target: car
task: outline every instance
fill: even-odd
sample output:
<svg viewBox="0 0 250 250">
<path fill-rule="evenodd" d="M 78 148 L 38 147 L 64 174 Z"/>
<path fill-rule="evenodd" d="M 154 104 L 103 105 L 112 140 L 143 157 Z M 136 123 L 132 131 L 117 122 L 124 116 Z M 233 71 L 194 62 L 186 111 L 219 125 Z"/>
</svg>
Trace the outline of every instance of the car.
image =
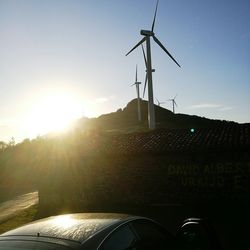
<svg viewBox="0 0 250 250">
<path fill-rule="evenodd" d="M 15 250 L 31 250 L 29 249 L 50 250 L 85 249 L 92 250 L 129 250 L 170 249 L 218 249 L 216 248 L 197 248 L 197 244 L 190 244 L 190 238 L 192 242 L 195 236 L 193 225 L 200 224 L 198 219 L 186 221 L 176 236 L 171 234 L 161 225 L 157 222 L 149 218 L 124 214 L 102 213 L 79 213 L 77 214 L 69 214 L 54 216 L 32 222 L 28 224 L 0 235 L 0 250 L 6 249 Z M 191 229 L 190 234 L 185 231 L 186 226 Z"/>
</svg>

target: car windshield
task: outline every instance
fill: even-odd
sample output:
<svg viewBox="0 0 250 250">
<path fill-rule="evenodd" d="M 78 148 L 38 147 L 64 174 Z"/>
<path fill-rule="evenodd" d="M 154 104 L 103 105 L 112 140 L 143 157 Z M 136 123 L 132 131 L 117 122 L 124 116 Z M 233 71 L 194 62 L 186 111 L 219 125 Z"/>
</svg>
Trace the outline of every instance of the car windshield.
<svg viewBox="0 0 250 250">
<path fill-rule="evenodd" d="M 14 241 L 0 241 L 0 250 L 29 250 L 33 249 L 46 250 L 66 250 L 71 249 L 71 248 L 61 244 L 60 245 L 58 244 L 43 242 L 27 241 L 22 241 L 16 240 Z"/>
</svg>

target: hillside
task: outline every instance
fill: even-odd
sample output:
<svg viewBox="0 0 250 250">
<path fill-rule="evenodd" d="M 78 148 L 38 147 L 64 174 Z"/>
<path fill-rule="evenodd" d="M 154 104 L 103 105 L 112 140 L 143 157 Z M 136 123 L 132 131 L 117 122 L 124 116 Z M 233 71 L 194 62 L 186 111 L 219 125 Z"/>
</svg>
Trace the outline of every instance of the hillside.
<svg viewBox="0 0 250 250">
<path fill-rule="evenodd" d="M 79 121 L 89 128 L 100 130 L 114 130 L 129 131 L 134 132 L 147 130 L 148 102 L 144 100 L 141 100 L 142 122 L 140 123 L 138 122 L 137 113 L 137 99 L 133 99 L 133 100 L 129 102 L 125 108 L 116 111 L 111 113 L 102 115 L 97 118 L 86 120 L 85 118 Z M 220 127 L 227 124 L 238 124 L 231 121 L 214 120 L 206 118 L 193 115 L 181 114 L 176 114 L 162 107 L 155 105 L 156 124 L 157 128 L 177 129 L 192 128 L 211 128 Z"/>
<path fill-rule="evenodd" d="M 40 137 L 32 140 L 25 140 L 21 143 L 14 145 L 10 145 L 0 150 L 0 199 L 19 193 L 33 190 L 44 184 L 53 183 L 57 185 L 64 185 L 65 178 L 69 178 L 74 184 L 74 178 L 78 179 L 78 173 L 92 168 L 95 178 L 102 167 L 105 160 L 108 167 L 118 168 L 118 164 L 130 177 L 130 168 L 137 169 L 143 169 L 148 166 L 155 174 L 161 176 L 166 172 L 159 170 L 154 170 L 160 163 L 165 167 L 169 165 L 170 160 L 177 164 L 189 163 L 194 165 L 198 161 L 202 168 L 208 164 L 218 164 L 218 162 L 224 162 L 232 164 L 243 164 L 243 169 L 249 169 L 250 132 L 250 124 L 240 124 L 233 122 L 214 120 L 194 116 L 179 114 L 174 114 L 169 110 L 156 106 L 157 129 L 148 131 L 147 126 L 147 102 L 142 100 L 142 116 L 143 120 L 140 125 L 137 121 L 136 100 L 132 100 L 124 109 L 92 119 L 83 118 L 77 122 L 76 129 L 66 134 Z M 135 156 L 141 159 L 137 165 Z M 116 157 L 119 161 L 116 165 L 113 161 Z M 127 163 L 130 158 L 131 162 Z"/>
</svg>

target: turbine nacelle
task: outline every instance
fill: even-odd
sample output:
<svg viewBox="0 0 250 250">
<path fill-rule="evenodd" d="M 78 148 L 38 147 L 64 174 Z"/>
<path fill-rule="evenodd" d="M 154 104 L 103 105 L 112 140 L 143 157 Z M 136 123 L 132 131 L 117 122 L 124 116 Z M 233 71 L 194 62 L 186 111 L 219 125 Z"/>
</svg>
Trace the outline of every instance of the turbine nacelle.
<svg viewBox="0 0 250 250">
<path fill-rule="evenodd" d="M 154 36 L 154 32 L 149 30 L 141 30 L 140 33 L 141 35 L 146 36 Z"/>
<path fill-rule="evenodd" d="M 155 72 L 155 69 L 152 69 L 149 71 L 154 72 Z M 145 71 L 148 72 L 147 68 Z"/>
</svg>

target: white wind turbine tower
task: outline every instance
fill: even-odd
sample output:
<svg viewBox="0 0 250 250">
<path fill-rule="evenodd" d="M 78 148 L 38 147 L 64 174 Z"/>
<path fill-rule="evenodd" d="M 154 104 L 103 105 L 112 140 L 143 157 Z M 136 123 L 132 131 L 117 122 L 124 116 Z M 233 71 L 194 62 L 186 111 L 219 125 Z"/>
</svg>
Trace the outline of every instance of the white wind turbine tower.
<svg viewBox="0 0 250 250">
<path fill-rule="evenodd" d="M 141 44 L 143 54 L 146 70 L 146 72 L 144 85 L 143 94 L 143 99 L 145 95 L 145 91 L 146 89 L 148 76 L 147 71 L 147 61 L 145 52 L 143 44 Z M 155 72 L 155 68 L 154 70 L 153 68 L 151 72 Z"/>
<path fill-rule="evenodd" d="M 142 30 L 141 29 L 140 34 L 144 36 L 142 40 L 137 43 L 126 55 L 126 56 L 129 54 L 140 45 L 144 42 L 146 41 L 147 59 L 147 69 L 148 89 L 148 115 L 149 129 L 155 129 L 155 119 L 154 102 L 153 91 L 152 72 L 153 72 L 151 60 L 151 53 L 150 38 L 152 37 L 155 42 L 161 47 L 176 64 L 180 67 L 178 63 L 168 51 L 156 37 L 154 33 L 154 28 L 157 11 L 159 0 L 157 0 L 153 21 L 152 25 L 151 30 Z"/>
<path fill-rule="evenodd" d="M 140 86 L 138 86 L 142 83 L 140 82 L 138 82 L 137 79 L 137 64 L 136 67 L 136 72 L 135 79 L 135 83 L 130 86 L 136 85 L 134 86 L 136 86 L 137 98 L 138 114 L 138 121 L 141 122 L 141 107 L 140 103 L 141 105 L 140 98 Z"/>
<path fill-rule="evenodd" d="M 177 108 L 177 104 L 175 100 L 175 99 L 177 95 L 177 93 L 173 99 L 169 99 L 166 101 L 171 101 L 172 102 L 173 112 L 174 114 L 175 112 L 175 105 Z"/>
<path fill-rule="evenodd" d="M 161 102 L 156 98 L 155 98 L 157 102 L 157 105 L 160 106 L 162 106 L 160 105 L 165 103 L 166 102 Z"/>
</svg>

